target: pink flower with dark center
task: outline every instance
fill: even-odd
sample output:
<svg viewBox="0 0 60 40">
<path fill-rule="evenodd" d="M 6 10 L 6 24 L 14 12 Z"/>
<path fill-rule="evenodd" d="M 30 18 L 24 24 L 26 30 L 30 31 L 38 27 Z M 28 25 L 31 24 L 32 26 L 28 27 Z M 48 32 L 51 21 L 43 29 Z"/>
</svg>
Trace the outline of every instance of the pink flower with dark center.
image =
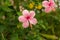
<svg viewBox="0 0 60 40">
<path fill-rule="evenodd" d="M 20 16 L 19 16 L 18 20 L 20 20 L 18 21 L 24 23 L 21 25 L 25 28 L 26 28 L 30 25 L 28 24 L 31 24 L 35 25 L 37 23 L 37 19 L 35 17 L 34 19 L 35 13 L 34 11 L 30 11 L 30 12 L 27 10 L 25 10 L 21 13 L 24 15 Z"/>
<path fill-rule="evenodd" d="M 53 1 L 55 0 L 51 0 L 47 1 L 46 0 L 42 2 L 43 7 L 45 7 L 45 12 L 48 13 L 52 11 L 54 11 L 54 10 L 56 6 L 55 2 Z"/>
</svg>

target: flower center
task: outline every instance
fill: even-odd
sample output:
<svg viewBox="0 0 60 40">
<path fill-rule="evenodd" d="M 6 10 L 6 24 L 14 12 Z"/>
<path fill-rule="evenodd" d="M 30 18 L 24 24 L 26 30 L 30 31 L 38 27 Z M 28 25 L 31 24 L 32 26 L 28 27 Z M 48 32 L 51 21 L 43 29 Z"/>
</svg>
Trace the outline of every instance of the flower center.
<svg viewBox="0 0 60 40">
<path fill-rule="evenodd" d="M 49 3 L 49 5 L 50 7 L 52 3 Z"/>
<path fill-rule="evenodd" d="M 27 16 L 26 19 L 30 19 L 30 16 Z"/>
</svg>

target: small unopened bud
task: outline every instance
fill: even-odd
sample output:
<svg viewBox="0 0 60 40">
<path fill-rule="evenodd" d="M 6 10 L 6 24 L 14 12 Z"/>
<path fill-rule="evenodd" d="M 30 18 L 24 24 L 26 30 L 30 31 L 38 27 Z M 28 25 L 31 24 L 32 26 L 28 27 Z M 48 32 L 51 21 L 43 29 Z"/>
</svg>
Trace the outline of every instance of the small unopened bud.
<svg viewBox="0 0 60 40">
<path fill-rule="evenodd" d="M 22 12 L 24 9 L 24 7 L 23 6 L 19 6 L 20 11 Z"/>
<path fill-rule="evenodd" d="M 5 20 L 5 16 L 2 16 L 2 19 Z"/>
</svg>

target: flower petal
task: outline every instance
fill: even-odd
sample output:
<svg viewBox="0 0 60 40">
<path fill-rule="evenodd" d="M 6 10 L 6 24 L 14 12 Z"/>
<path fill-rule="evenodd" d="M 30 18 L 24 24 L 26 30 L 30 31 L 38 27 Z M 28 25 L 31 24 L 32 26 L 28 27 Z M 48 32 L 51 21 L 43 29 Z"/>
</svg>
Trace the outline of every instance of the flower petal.
<svg viewBox="0 0 60 40">
<path fill-rule="evenodd" d="M 29 25 L 28 21 L 26 22 L 25 22 L 22 24 L 23 28 L 27 28 Z"/>
<path fill-rule="evenodd" d="M 49 2 L 54 2 L 54 0 L 49 0 Z"/>
<path fill-rule="evenodd" d="M 51 7 L 47 7 L 46 9 L 45 7 L 45 12 L 48 13 L 52 11 L 52 8 Z"/>
<path fill-rule="evenodd" d="M 29 16 L 30 15 L 28 10 L 25 10 L 22 12 L 23 16 Z"/>
<path fill-rule="evenodd" d="M 30 16 L 33 18 L 35 16 L 35 12 L 34 11 L 30 11 Z"/>
<path fill-rule="evenodd" d="M 49 7 L 49 2 L 47 1 L 43 1 L 42 4 L 43 7 Z"/>
<path fill-rule="evenodd" d="M 35 25 L 37 22 L 36 18 L 32 18 L 28 21 L 32 24 Z"/>
<path fill-rule="evenodd" d="M 54 1 L 55 0 L 50 0 L 48 1 L 52 4 L 51 7 L 56 7 L 57 6 Z"/>
<path fill-rule="evenodd" d="M 19 16 L 18 19 L 20 22 L 26 22 L 28 20 L 23 16 Z"/>
</svg>

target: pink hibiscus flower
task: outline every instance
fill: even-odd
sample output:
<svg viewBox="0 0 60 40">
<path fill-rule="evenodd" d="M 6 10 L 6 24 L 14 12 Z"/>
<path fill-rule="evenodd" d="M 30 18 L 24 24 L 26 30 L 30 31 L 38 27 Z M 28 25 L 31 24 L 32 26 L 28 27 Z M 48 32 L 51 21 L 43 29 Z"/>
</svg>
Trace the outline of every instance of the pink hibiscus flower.
<svg viewBox="0 0 60 40">
<path fill-rule="evenodd" d="M 46 0 L 42 2 L 43 7 L 45 7 L 45 12 L 48 13 L 52 11 L 55 11 L 56 4 L 55 4 L 54 0 L 52 0 L 46 1 Z"/>
<path fill-rule="evenodd" d="M 28 24 L 33 24 L 34 26 L 37 22 L 36 18 L 34 18 L 35 14 L 35 12 L 34 11 L 30 11 L 30 12 L 27 10 L 25 10 L 21 13 L 24 15 L 20 16 L 19 16 L 18 20 L 20 20 L 18 21 L 24 23 L 21 25 L 25 28 L 26 28 L 30 25 Z"/>
</svg>

